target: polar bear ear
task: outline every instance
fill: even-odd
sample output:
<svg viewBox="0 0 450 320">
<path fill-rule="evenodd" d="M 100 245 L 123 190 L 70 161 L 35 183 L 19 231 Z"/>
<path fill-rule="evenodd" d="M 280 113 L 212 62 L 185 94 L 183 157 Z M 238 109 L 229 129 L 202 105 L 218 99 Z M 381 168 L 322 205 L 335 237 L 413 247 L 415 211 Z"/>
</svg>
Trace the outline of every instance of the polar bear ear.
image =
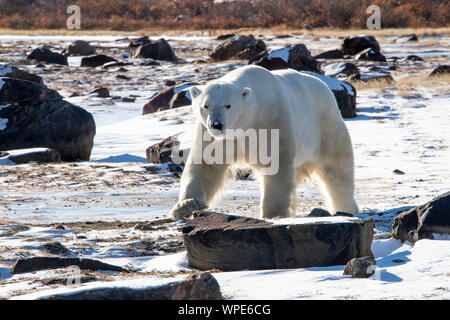
<svg viewBox="0 0 450 320">
<path fill-rule="evenodd" d="M 197 98 L 202 92 L 200 86 L 194 86 L 190 88 L 189 87 L 189 91 L 192 98 L 193 99 Z"/>
<path fill-rule="evenodd" d="M 250 88 L 247 87 L 242 90 L 242 97 L 243 97 L 245 101 L 249 101 L 252 91 Z"/>
</svg>

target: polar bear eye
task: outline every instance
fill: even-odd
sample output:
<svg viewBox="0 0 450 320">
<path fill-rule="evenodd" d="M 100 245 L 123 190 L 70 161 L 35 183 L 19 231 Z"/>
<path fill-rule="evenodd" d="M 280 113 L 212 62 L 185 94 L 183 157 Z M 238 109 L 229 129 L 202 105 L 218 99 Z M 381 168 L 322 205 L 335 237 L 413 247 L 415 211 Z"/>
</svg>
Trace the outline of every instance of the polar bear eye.
<svg viewBox="0 0 450 320">
<path fill-rule="evenodd" d="M 204 107 L 206 109 L 210 108 L 209 107 L 209 106 L 205 104 Z"/>
<path fill-rule="evenodd" d="M 225 108 L 227 109 L 231 108 L 231 105 L 226 105 Z"/>
</svg>

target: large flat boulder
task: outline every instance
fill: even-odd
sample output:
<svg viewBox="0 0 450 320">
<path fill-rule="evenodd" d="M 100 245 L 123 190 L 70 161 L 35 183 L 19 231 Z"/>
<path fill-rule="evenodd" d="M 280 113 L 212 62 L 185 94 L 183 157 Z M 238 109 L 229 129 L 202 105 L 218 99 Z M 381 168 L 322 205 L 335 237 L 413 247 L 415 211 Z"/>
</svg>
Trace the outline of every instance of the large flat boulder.
<svg viewBox="0 0 450 320">
<path fill-rule="evenodd" d="M 55 149 L 59 152 L 62 161 L 89 160 L 92 148 L 96 129 L 93 117 L 89 112 L 64 100 L 55 90 L 48 89 L 45 85 L 34 82 L 7 78 L 0 78 L 0 151 L 42 147 Z"/>
<path fill-rule="evenodd" d="M 392 233 L 393 237 L 404 241 L 414 242 L 421 239 L 434 239 L 434 234 L 450 234 L 450 191 L 434 198 L 430 201 L 424 204 L 400 213 L 394 218 L 392 226 Z"/>
<path fill-rule="evenodd" d="M 199 211 L 194 213 L 194 218 L 185 224 L 182 231 L 185 244 L 187 248 L 187 258 L 189 266 L 201 270 L 218 269 L 222 271 L 319 267 L 337 265 L 344 265 L 353 258 L 372 256 L 371 247 L 374 232 L 372 219 L 361 219 L 349 217 L 292 218 L 275 220 L 262 220 L 239 216 L 229 215 L 206 211 Z"/>
<path fill-rule="evenodd" d="M 211 274 L 207 272 L 193 274 L 183 280 L 171 281 L 166 281 L 160 280 L 158 284 L 153 285 L 145 283 L 144 278 L 137 287 L 134 280 L 122 281 L 116 284 L 112 282 L 108 284 L 85 288 L 81 287 L 65 292 L 50 294 L 35 297 L 40 300 L 223 300 L 218 282 Z"/>
</svg>

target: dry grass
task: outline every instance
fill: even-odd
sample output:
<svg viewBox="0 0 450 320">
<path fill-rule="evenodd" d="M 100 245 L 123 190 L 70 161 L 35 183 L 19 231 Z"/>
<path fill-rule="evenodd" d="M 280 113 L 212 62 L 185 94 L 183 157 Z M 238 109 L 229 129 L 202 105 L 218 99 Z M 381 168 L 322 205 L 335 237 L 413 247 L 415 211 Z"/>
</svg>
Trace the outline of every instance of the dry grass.
<svg viewBox="0 0 450 320">
<path fill-rule="evenodd" d="M 302 35 L 306 34 L 324 37 L 341 37 L 358 35 L 389 36 L 399 36 L 414 33 L 419 36 L 424 35 L 431 35 L 450 34 L 450 27 L 436 28 L 401 28 L 397 29 L 389 28 L 377 30 L 361 29 L 348 29 L 322 28 L 309 31 L 301 29 L 293 29 L 283 25 L 270 28 L 249 28 L 227 29 L 215 29 L 193 30 L 188 31 L 180 29 L 149 28 L 133 31 L 95 30 L 79 30 L 57 29 L 46 29 L 20 30 L 4 28 L 0 28 L 0 34 L 5 35 L 66 35 L 70 36 L 81 35 L 135 35 L 133 36 L 147 35 L 154 36 L 162 34 L 169 35 L 202 35 L 215 36 L 226 33 L 262 35 Z"/>
<path fill-rule="evenodd" d="M 396 79 L 395 83 L 390 83 L 384 80 L 378 80 L 366 82 L 359 82 L 357 81 L 352 83 L 355 88 L 358 91 L 370 89 L 383 89 L 389 87 L 396 87 L 399 94 L 403 95 L 415 90 L 416 88 L 423 87 L 429 88 L 433 93 L 440 94 L 445 93 L 450 91 L 449 85 L 450 81 L 450 74 L 444 74 L 437 76 L 431 77 L 430 78 L 427 73 L 415 76 L 409 76 L 398 79 Z"/>
</svg>

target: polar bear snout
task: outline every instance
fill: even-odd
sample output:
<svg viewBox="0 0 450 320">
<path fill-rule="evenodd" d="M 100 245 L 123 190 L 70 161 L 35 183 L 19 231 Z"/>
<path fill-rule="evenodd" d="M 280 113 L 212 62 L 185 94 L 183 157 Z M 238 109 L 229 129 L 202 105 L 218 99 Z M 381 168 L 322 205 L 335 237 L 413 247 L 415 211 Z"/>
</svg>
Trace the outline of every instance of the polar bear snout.
<svg viewBox="0 0 450 320">
<path fill-rule="evenodd" d="M 222 123 L 218 121 L 214 121 L 211 125 L 211 128 L 217 130 L 222 131 L 223 127 L 224 127 Z"/>
</svg>

